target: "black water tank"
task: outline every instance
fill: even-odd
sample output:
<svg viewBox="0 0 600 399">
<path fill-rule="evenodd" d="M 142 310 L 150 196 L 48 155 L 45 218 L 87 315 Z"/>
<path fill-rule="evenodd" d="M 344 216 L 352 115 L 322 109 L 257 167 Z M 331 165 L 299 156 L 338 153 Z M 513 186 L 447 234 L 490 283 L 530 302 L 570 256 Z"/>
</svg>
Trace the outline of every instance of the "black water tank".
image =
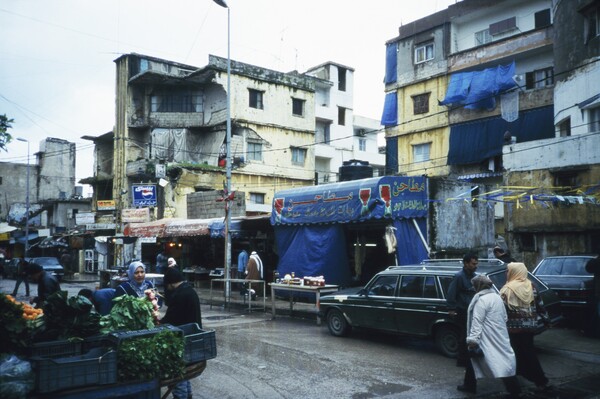
<svg viewBox="0 0 600 399">
<path fill-rule="evenodd" d="M 372 166 L 370 166 L 368 161 L 352 160 L 344 161 L 342 166 L 339 169 L 339 174 L 340 178 L 339 181 L 348 181 L 374 177 L 373 176 L 373 170 Z"/>
</svg>

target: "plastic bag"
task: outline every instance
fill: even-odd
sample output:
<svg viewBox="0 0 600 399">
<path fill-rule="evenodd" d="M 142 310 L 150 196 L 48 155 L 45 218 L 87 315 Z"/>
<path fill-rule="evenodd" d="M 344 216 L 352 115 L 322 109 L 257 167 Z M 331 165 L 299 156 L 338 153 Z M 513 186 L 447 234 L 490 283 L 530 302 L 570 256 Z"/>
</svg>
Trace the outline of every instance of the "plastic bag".
<svg viewBox="0 0 600 399">
<path fill-rule="evenodd" d="M 6 399 L 23 399 L 27 398 L 29 392 L 33 390 L 34 386 L 34 374 L 30 363 L 13 355 L 9 355 L 1 358 L 0 363 L 0 397 Z"/>
</svg>

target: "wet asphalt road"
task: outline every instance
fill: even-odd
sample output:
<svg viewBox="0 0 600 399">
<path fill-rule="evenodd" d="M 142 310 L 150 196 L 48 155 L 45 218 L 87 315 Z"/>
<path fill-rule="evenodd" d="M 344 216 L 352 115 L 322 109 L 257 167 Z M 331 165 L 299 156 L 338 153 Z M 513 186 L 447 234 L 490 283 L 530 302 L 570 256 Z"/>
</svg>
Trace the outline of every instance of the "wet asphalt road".
<svg viewBox="0 0 600 399">
<path fill-rule="evenodd" d="M 342 398 L 355 399 L 378 398 L 498 398 L 503 396 L 503 386 L 499 380 L 479 380 L 478 395 L 463 395 L 455 389 L 462 379 L 463 369 L 455 367 L 455 361 L 439 354 L 430 340 L 395 336 L 355 330 L 348 338 L 338 338 L 330 335 L 325 325 L 317 326 L 314 319 L 290 318 L 283 315 L 272 321 L 269 313 L 256 312 L 249 314 L 241 310 L 226 311 L 217 305 L 211 310 L 208 305 L 202 305 L 204 328 L 216 330 L 217 358 L 208 361 L 205 372 L 193 380 L 194 398 L 269 398 L 277 399 Z M 541 364 L 556 390 L 549 394 L 533 395 L 531 383 L 519 378 L 527 398 L 587 399 L 600 397 L 600 355 L 577 353 L 561 350 L 539 350 Z M 62 288 L 74 295 L 82 288 L 94 288 L 95 283 L 61 283 Z M 14 280 L 0 281 L 1 292 L 12 292 Z M 37 285 L 31 284 L 31 294 L 37 293 Z M 19 293 L 25 294 L 22 285 Z"/>
</svg>

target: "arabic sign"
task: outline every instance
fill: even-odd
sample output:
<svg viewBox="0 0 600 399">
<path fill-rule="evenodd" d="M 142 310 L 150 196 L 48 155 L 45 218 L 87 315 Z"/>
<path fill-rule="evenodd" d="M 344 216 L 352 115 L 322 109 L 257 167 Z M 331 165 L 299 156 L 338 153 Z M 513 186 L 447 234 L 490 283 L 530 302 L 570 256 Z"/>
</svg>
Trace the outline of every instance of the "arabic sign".
<svg viewBox="0 0 600 399">
<path fill-rule="evenodd" d="M 115 202 L 114 200 L 98 200 L 97 203 L 97 210 L 114 210 L 116 209 Z"/>
<path fill-rule="evenodd" d="M 80 225 L 91 224 L 95 223 L 95 213 L 93 212 L 78 212 L 75 216 L 76 221 L 76 225 Z"/>
<path fill-rule="evenodd" d="M 150 218 L 149 208 L 132 209 L 128 208 L 122 210 L 122 222 L 127 223 L 140 223 L 149 222 Z"/>
<path fill-rule="evenodd" d="M 364 179 L 331 184 L 305 187 L 281 191 L 275 194 L 271 218 L 271 224 L 309 224 L 313 223 L 354 222 L 375 219 L 387 218 L 391 219 L 404 218 L 426 217 L 428 208 L 426 178 L 422 177 L 408 177 L 387 176 L 375 178 Z"/>
<path fill-rule="evenodd" d="M 157 192 L 155 184 L 132 184 L 133 202 L 133 206 L 157 206 Z"/>
</svg>

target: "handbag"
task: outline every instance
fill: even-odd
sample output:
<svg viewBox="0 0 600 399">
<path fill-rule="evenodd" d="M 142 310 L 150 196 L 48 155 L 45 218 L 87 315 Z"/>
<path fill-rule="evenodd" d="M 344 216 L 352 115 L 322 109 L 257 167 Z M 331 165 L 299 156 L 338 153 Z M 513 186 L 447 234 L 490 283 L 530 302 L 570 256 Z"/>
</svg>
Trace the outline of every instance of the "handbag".
<svg viewBox="0 0 600 399">
<path fill-rule="evenodd" d="M 484 355 L 483 351 L 479 345 L 472 347 L 468 347 L 468 357 L 471 358 L 480 358 L 484 357 Z"/>
<path fill-rule="evenodd" d="M 536 333 L 541 331 L 544 327 L 549 325 L 549 317 L 542 300 L 534 289 L 534 302 L 526 308 L 520 308 L 512 309 L 506 306 L 507 315 L 508 319 L 507 324 L 508 333 Z"/>
</svg>

